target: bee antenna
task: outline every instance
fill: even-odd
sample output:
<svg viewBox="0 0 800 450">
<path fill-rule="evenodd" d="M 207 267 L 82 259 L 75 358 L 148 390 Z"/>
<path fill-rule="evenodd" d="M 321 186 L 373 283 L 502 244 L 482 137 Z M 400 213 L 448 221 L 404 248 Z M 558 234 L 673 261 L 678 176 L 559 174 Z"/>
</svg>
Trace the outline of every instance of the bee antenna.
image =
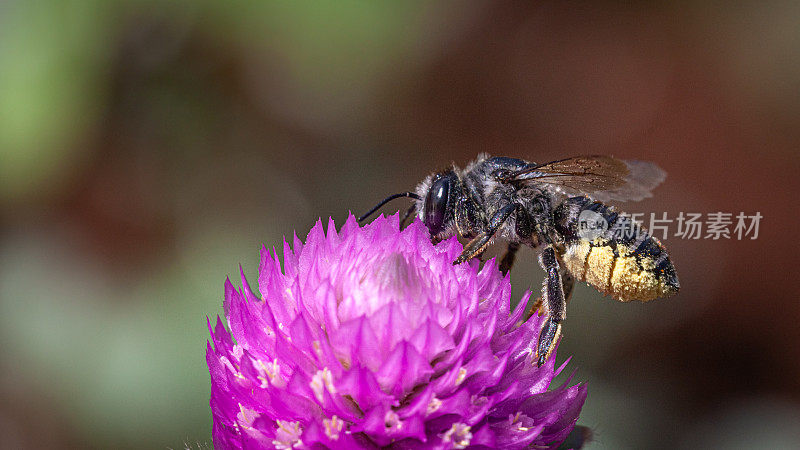
<svg viewBox="0 0 800 450">
<path fill-rule="evenodd" d="M 395 199 L 403 197 L 407 197 L 412 198 L 418 200 L 422 200 L 422 197 L 412 192 L 404 192 L 389 196 L 380 202 L 368 212 L 358 218 L 357 221 L 360 223 L 377 211 L 380 208 L 387 203 Z"/>
</svg>

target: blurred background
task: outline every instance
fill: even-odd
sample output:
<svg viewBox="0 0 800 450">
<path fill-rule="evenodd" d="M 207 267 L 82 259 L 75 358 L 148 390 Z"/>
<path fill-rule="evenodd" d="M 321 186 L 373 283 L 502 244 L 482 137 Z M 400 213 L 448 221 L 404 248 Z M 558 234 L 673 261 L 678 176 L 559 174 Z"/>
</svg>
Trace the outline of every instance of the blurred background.
<svg viewBox="0 0 800 450">
<path fill-rule="evenodd" d="M 800 3 L 791 1 L 697 2 L 484 2 L 362 1 L 314 2 L 90 0 L 33 2 L 5 0 L 0 2 L 0 430 L 4 448 L 206 448 L 210 446 L 209 376 L 205 365 L 206 317 L 222 314 L 223 281 L 242 265 L 249 278 L 256 275 L 260 245 L 276 245 L 286 233 L 304 235 L 319 217 L 344 221 L 349 210 L 362 213 L 386 195 L 411 188 L 429 172 L 454 163 L 463 166 L 481 152 L 539 161 L 595 153 L 655 161 L 669 173 L 666 182 L 646 201 L 622 205 L 627 212 L 763 214 L 757 240 L 664 239 L 683 284 L 679 296 L 646 304 L 617 304 L 582 283 L 575 291 L 558 358 L 571 356 L 576 380 L 589 382 L 589 395 L 580 422 L 595 429 L 594 449 L 673 448 L 800 448 L 800 317 L 797 222 L 800 158 Z M 542 275 L 533 251 L 523 251 L 512 275 L 516 299 L 528 288 L 539 289 Z"/>
</svg>

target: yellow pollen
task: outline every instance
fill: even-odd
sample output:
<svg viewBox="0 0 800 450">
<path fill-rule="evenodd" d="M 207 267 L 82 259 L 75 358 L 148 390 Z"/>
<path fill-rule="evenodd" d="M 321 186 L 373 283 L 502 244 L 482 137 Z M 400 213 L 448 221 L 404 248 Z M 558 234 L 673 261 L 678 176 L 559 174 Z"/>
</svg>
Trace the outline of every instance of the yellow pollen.
<svg viewBox="0 0 800 450">
<path fill-rule="evenodd" d="M 441 407 L 442 403 L 443 402 L 434 396 L 433 396 L 430 401 L 427 407 L 426 415 L 429 415 L 436 411 Z"/>
<path fill-rule="evenodd" d="M 255 419 L 259 417 L 259 415 L 256 411 L 246 408 L 239 402 L 239 409 L 240 411 L 237 415 L 237 425 L 239 425 L 243 428 L 247 430 L 251 430 L 252 429 L 251 425 Z"/>
<path fill-rule="evenodd" d="M 459 370 L 455 383 L 456 386 L 460 385 L 465 379 L 467 375 L 467 370 L 463 367 L 462 366 Z"/>
<path fill-rule="evenodd" d="M 397 413 L 389 409 L 385 415 L 384 419 L 384 423 L 387 431 L 391 430 L 400 431 L 403 427 L 403 423 Z"/>
<path fill-rule="evenodd" d="M 324 419 L 323 422 L 325 428 L 325 432 L 328 437 L 332 440 L 338 440 L 339 434 L 343 428 L 344 422 L 335 415 L 333 415 L 331 419 Z"/>
<path fill-rule="evenodd" d="M 263 382 L 261 387 L 265 387 L 270 383 L 277 387 L 282 387 L 284 383 L 280 376 L 280 366 L 276 357 L 271 363 L 266 363 L 259 359 L 255 360 L 256 368 L 265 373 L 266 378 L 260 374 L 257 378 Z"/>
<path fill-rule="evenodd" d="M 473 434 L 470 431 L 471 427 L 465 424 L 456 421 L 448 431 L 441 435 L 443 442 L 453 442 L 453 448 L 460 449 L 466 448 L 470 443 Z"/>
<path fill-rule="evenodd" d="M 302 447 L 303 443 L 301 439 L 302 431 L 299 421 L 292 422 L 277 420 L 278 429 L 276 433 L 276 438 L 272 442 L 276 449 L 287 450 L 289 449 Z"/>
<path fill-rule="evenodd" d="M 319 402 L 323 401 L 323 393 L 326 389 L 331 394 L 335 394 L 336 390 L 332 380 L 332 374 L 329 368 L 326 367 L 321 370 L 318 370 L 312 378 L 310 386 L 316 397 Z"/>
</svg>

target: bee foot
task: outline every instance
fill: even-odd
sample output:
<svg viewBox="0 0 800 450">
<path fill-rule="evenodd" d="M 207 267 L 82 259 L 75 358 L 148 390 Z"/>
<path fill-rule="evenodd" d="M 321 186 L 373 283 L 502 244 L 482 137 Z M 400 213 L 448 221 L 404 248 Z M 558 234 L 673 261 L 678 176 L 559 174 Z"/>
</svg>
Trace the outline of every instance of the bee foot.
<svg viewBox="0 0 800 450">
<path fill-rule="evenodd" d="M 548 318 L 543 327 L 540 333 L 537 348 L 537 366 L 541 367 L 549 357 L 554 349 L 559 337 L 561 333 L 561 324 L 552 318 Z"/>
</svg>

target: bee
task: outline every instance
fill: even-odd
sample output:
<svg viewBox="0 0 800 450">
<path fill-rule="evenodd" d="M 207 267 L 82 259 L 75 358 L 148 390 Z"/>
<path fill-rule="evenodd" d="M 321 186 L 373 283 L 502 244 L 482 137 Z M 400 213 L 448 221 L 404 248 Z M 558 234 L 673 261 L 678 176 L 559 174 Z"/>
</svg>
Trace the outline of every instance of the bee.
<svg viewBox="0 0 800 450">
<path fill-rule="evenodd" d="M 497 237 L 508 243 L 499 267 L 504 276 L 512 268 L 516 253 L 523 244 L 539 251 L 538 261 L 545 273 L 541 294 L 541 307 L 548 315 L 540 332 L 536 348 L 536 362 L 541 367 L 551 354 L 561 334 L 561 326 L 566 317 L 566 305 L 571 296 L 575 280 L 584 281 L 602 293 L 622 302 L 637 300 L 643 302 L 676 294 L 680 286 L 675 269 L 663 245 L 630 218 L 604 202 L 612 200 L 635 201 L 651 196 L 651 190 L 664 180 L 665 172 L 653 163 L 600 155 L 580 156 L 538 164 L 515 158 L 480 156 L 463 170 L 455 166 L 429 175 L 412 191 L 389 196 L 358 220 L 362 222 L 386 203 L 397 198 L 406 197 L 415 199 L 402 222 L 416 215 L 428 229 L 434 243 L 455 235 L 469 241 L 452 264 L 459 264 L 480 256 Z"/>
</svg>

